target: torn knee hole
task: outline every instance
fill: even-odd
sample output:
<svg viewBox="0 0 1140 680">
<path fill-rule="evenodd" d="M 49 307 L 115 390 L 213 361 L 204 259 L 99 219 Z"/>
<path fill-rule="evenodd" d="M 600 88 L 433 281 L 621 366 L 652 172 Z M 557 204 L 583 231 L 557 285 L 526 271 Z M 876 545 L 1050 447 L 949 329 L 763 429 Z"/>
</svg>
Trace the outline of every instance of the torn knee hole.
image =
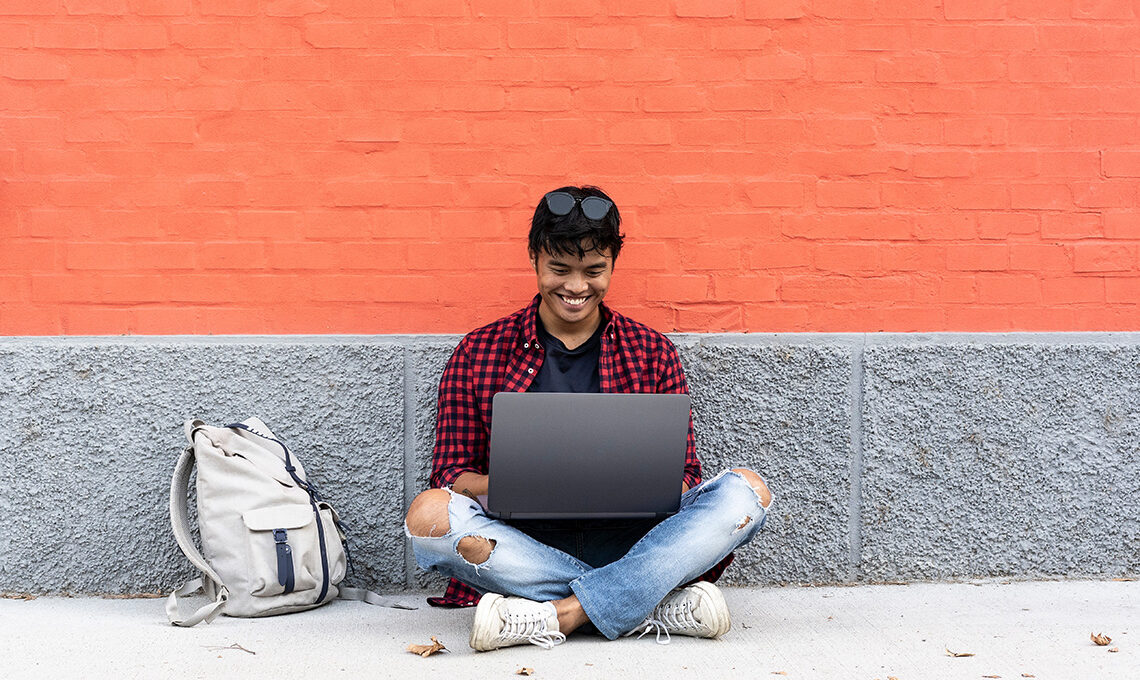
<svg viewBox="0 0 1140 680">
<path fill-rule="evenodd" d="M 749 515 L 745 515 L 735 529 L 733 533 L 736 533 L 746 528 L 752 521 L 752 517 Z"/>
<path fill-rule="evenodd" d="M 491 555 L 496 545 L 496 541 L 480 536 L 466 536 L 459 541 L 457 545 L 457 552 L 463 559 L 472 564 L 481 564 L 487 561 Z"/>
<path fill-rule="evenodd" d="M 433 524 L 427 532 L 423 533 L 413 530 L 409 526 L 409 532 L 412 536 L 420 538 L 437 538 L 446 535 L 448 529 L 440 530 L 437 524 Z"/>
</svg>

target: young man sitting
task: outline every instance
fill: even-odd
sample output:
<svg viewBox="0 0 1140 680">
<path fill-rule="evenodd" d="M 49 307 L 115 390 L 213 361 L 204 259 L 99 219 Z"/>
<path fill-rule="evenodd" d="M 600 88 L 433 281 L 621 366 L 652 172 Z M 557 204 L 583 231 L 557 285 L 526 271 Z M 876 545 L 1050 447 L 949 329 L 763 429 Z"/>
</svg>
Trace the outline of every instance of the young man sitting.
<svg viewBox="0 0 1140 680">
<path fill-rule="evenodd" d="M 535 210 L 529 237 L 529 253 L 539 292 L 529 306 L 465 336 L 449 359 L 440 384 L 431 487 L 415 497 L 404 523 L 419 565 L 453 577 L 442 604 L 478 604 L 469 644 L 481 651 L 527 642 L 549 648 L 564 641 L 573 630 L 592 630 L 610 639 L 633 633 L 681 634 L 715 638 L 730 630 L 730 617 L 724 599 L 712 582 L 733 550 L 750 540 L 764 523 L 773 498 L 759 475 L 748 469 L 727 470 L 702 484 L 690 417 L 680 511 L 664 520 L 609 520 L 503 521 L 489 517 L 476 499 L 488 490 L 487 463 L 492 396 L 501 391 L 685 393 L 689 391 L 675 347 L 665 336 L 603 305 L 623 241 L 618 210 L 610 198 L 595 187 L 563 187 L 545 195 Z"/>
</svg>

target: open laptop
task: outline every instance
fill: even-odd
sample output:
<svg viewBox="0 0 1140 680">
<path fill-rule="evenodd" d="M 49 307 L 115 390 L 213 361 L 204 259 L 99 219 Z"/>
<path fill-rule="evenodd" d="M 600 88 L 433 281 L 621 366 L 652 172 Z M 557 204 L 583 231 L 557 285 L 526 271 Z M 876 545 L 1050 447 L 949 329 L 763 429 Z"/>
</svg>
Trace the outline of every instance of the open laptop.
<svg viewBox="0 0 1140 680">
<path fill-rule="evenodd" d="M 488 515 L 505 519 L 663 517 L 678 511 L 685 459 L 691 398 L 682 394 L 539 393 L 502 393 L 494 395 L 489 461 L 489 490 L 486 504 Z"/>
</svg>

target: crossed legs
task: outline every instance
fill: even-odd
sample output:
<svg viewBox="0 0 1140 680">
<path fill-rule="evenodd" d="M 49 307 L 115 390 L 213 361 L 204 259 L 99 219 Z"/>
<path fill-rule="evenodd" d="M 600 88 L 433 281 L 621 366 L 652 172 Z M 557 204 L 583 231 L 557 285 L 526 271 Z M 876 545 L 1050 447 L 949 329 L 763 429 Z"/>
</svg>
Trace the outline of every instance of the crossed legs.
<svg viewBox="0 0 1140 680">
<path fill-rule="evenodd" d="M 426 568 L 440 567 L 443 571 L 482 589 L 549 602 L 553 605 L 558 617 L 559 630 L 565 635 L 591 620 L 571 585 L 593 570 L 587 565 L 566 554 L 544 545 L 501 522 L 485 517 L 475 502 L 443 489 L 430 489 L 419 494 L 409 508 L 406 519 L 406 532 L 412 538 L 420 566 Z M 772 495 L 759 475 L 745 468 L 737 468 L 731 471 L 746 483 L 756 495 L 752 507 L 759 501 L 760 512 L 735 509 L 746 505 L 733 505 L 733 524 L 725 527 L 734 535 L 747 529 L 746 541 L 755 531 L 747 525 L 760 521 L 772 501 Z M 512 555 L 502 557 L 500 563 L 491 563 L 500 539 L 508 541 Z M 451 536 L 453 516 L 462 519 L 463 536 Z M 540 574 L 535 575 L 538 583 L 529 583 L 527 573 L 508 573 L 514 571 L 526 572 L 533 565 Z M 681 544 L 667 547 L 684 551 L 687 545 L 682 533 L 675 535 Z M 608 638 L 626 631 L 599 627 Z M 671 540 L 669 532 L 663 530 L 657 540 L 666 544 Z M 603 608 L 597 602 L 606 598 L 592 596 L 594 609 Z M 456 565 L 451 551 L 462 559 L 463 565 Z M 576 587 L 587 588 L 583 581 L 590 580 L 592 584 L 600 579 L 584 579 Z M 697 572 L 693 578 L 716 562 L 717 558 Z M 666 591 L 684 581 L 667 584 Z M 466 573 L 453 573 L 457 566 Z M 543 563 L 540 570 L 531 561 Z M 598 588 L 603 592 L 609 592 L 609 588 Z M 521 542 L 522 550 L 514 550 Z M 707 519 L 709 509 L 703 510 Z"/>
</svg>

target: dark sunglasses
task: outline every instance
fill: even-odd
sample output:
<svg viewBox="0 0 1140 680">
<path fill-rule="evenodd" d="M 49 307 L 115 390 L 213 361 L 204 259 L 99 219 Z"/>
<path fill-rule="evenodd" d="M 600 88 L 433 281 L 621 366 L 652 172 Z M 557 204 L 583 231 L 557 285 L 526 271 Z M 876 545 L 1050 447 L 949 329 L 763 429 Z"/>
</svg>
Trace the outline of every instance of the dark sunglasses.
<svg viewBox="0 0 1140 680">
<path fill-rule="evenodd" d="M 568 215 L 576 205 L 580 204 L 583 215 L 590 220 L 600 220 L 606 217 L 613 206 L 612 201 L 600 197 L 590 196 L 579 199 L 569 193 L 561 191 L 547 193 L 544 198 L 550 211 L 555 215 L 560 216 Z"/>
</svg>

